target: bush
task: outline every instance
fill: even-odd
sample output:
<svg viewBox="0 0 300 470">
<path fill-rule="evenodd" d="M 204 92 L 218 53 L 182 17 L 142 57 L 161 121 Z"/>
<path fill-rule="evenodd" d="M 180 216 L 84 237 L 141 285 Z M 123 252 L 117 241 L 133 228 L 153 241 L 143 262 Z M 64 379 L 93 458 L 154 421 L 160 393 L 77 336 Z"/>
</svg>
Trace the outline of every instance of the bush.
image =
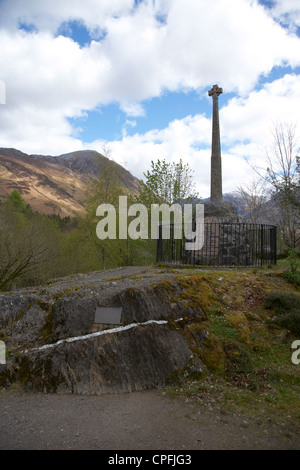
<svg viewBox="0 0 300 470">
<path fill-rule="evenodd" d="M 300 296 L 292 293 L 270 292 L 267 296 L 265 300 L 265 307 L 274 310 L 279 314 L 288 313 L 292 309 L 300 309 Z"/>
<path fill-rule="evenodd" d="M 287 282 L 289 282 L 298 286 L 300 285 L 300 272 L 291 270 L 289 267 L 283 274 L 283 277 L 289 281 Z"/>
<path fill-rule="evenodd" d="M 300 296 L 292 293 L 284 293 L 270 292 L 265 301 L 265 307 L 269 309 L 273 309 L 277 314 L 277 315 L 272 322 L 283 328 L 288 330 L 297 336 L 300 336 Z"/>
<path fill-rule="evenodd" d="M 272 321 L 279 326 L 288 330 L 297 336 L 300 337 L 300 310 L 298 309 L 294 309 L 289 313 L 282 315 L 278 316 Z"/>
<path fill-rule="evenodd" d="M 244 345 L 236 341 L 224 342 L 224 348 L 226 356 L 226 371 L 228 376 L 234 378 L 238 376 L 252 374 L 254 367 L 251 354 L 248 348 Z"/>
<path fill-rule="evenodd" d="M 283 273 L 283 277 L 287 279 L 290 282 L 296 285 L 300 285 L 300 271 L 298 270 L 299 262 L 299 253 L 298 253 L 294 250 L 289 250 L 289 254 L 287 260 L 289 261 L 290 265 Z"/>
</svg>

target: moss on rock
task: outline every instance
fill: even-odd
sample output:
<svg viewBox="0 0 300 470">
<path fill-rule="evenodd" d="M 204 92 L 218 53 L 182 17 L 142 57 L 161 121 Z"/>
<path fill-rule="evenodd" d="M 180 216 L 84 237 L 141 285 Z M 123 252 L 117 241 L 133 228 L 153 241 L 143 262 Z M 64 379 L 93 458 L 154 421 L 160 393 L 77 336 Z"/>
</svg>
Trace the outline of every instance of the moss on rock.
<svg viewBox="0 0 300 470">
<path fill-rule="evenodd" d="M 221 373 L 225 372 L 224 371 L 225 365 L 225 355 L 222 343 L 220 341 L 213 333 L 209 333 L 203 342 L 203 348 L 200 352 L 200 358 L 210 371 Z"/>
<path fill-rule="evenodd" d="M 253 346 L 252 345 L 251 335 L 248 321 L 244 313 L 240 311 L 231 311 L 225 313 L 226 318 L 235 329 L 237 330 L 239 337 L 240 342 L 245 344 L 249 347 Z"/>
<path fill-rule="evenodd" d="M 222 344 L 218 337 L 209 331 L 209 325 L 206 323 L 195 323 L 190 325 L 187 329 L 186 335 L 190 342 L 195 346 L 192 348 L 193 352 L 197 354 L 208 370 L 215 372 L 223 372 L 225 365 L 225 355 Z"/>
<path fill-rule="evenodd" d="M 204 276 L 188 276 L 186 277 L 181 277 L 177 278 L 178 286 L 180 290 L 179 299 L 183 300 L 187 300 L 189 307 L 195 307 L 203 311 L 207 315 L 209 310 L 212 305 L 214 301 L 214 294 L 212 288 L 208 279 Z"/>
</svg>

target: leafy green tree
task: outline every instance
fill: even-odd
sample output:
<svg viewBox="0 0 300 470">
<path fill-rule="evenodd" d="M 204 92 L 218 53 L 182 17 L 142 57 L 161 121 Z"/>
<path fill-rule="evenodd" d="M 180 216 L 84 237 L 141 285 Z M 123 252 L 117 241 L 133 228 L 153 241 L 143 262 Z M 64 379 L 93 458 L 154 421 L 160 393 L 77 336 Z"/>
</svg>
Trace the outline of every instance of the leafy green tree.
<svg viewBox="0 0 300 470">
<path fill-rule="evenodd" d="M 178 163 L 169 163 L 164 160 L 151 161 L 151 169 L 144 173 L 146 179 L 144 183 L 141 179 L 140 184 L 139 201 L 143 203 L 147 206 L 154 203 L 166 203 L 171 205 L 176 202 L 180 202 L 187 199 L 197 198 L 199 196 L 195 191 L 195 186 L 193 180 L 193 173 L 188 164 L 184 164 L 181 158 Z"/>
<path fill-rule="evenodd" d="M 99 171 L 94 177 L 87 190 L 87 199 L 86 208 L 89 213 L 94 213 L 99 204 L 108 203 L 113 204 L 114 206 L 118 205 L 118 199 L 120 195 L 124 195 L 126 193 L 124 185 L 122 182 L 122 167 L 106 156 L 98 156 L 98 165 Z M 110 151 L 106 148 L 106 154 L 110 156 Z"/>
<path fill-rule="evenodd" d="M 5 201 L 4 200 L 4 205 L 13 211 L 17 211 L 21 213 L 23 213 L 29 216 L 32 212 L 30 205 L 25 203 L 25 202 L 18 190 L 14 189 L 7 197 Z"/>
<path fill-rule="evenodd" d="M 188 164 L 184 164 L 181 158 L 178 163 L 170 163 L 165 160 L 158 160 L 155 162 L 151 160 L 151 168 L 144 173 L 145 181 L 140 180 L 139 194 L 132 198 L 132 202 L 136 202 L 141 203 L 147 207 L 148 211 L 148 227 L 151 223 L 151 204 L 169 204 L 190 202 L 199 197 L 195 190 L 195 185 L 193 181 L 193 173 Z M 147 253 L 147 257 L 148 262 L 155 262 L 156 256 L 156 240 L 147 239 L 143 241 L 144 252 Z M 171 212 L 170 219 L 171 221 L 174 215 Z"/>
<path fill-rule="evenodd" d="M 99 172 L 95 177 L 87 192 L 86 216 L 80 222 L 78 228 L 81 235 L 81 243 L 87 243 L 91 248 L 97 261 L 97 266 L 95 269 L 119 266 L 128 264 L 132 259 L 131 252 L 131 241 L 127 240 L 111 239 L 100 240 L 96 234 L 96 226 L 99 221 L 96 216 L 96 210 L 99 205 L 107 203 L 113 205 L 116 211 L 117 227 L 118 234 L 118 219 L 119 196 L 127 195 L 126 189 L 122 181 L 122 167 L 110 159 L 110 149 L 105 149 L 106 156 L 99 158 Z"/>
</svg>

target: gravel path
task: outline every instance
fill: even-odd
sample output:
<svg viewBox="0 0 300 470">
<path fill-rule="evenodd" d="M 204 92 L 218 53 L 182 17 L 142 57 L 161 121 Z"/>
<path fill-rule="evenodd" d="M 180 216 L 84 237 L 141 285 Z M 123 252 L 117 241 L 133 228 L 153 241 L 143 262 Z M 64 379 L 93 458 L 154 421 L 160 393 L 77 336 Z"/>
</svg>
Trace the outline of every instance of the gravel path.
<svg viewBox="0 0 300 470">
<path fill-rule="evenodd" d="M 27 449 L 128 450 L 178 450 L 211 449 L 300 449 L 300 430 L 285 425 L 279 426 L 269 422 L 263 422 L 261 416 L 251 422 L 241 415 L 223 413 L 219 410 L 213 412 L 177 398 L 167 396 L 161 391 L 149 391 L 110 395 L 92 396 L 35 394 L 13 390 L 5 390 L 0 393 L 0 449 Z"/>
</svg>

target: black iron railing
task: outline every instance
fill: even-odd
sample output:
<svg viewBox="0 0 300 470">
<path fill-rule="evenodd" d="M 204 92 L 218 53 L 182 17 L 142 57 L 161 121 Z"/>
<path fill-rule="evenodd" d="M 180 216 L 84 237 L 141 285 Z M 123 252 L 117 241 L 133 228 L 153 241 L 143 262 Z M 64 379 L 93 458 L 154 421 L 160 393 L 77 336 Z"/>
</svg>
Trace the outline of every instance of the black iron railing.
<svg viewBox="0 0 300 470">
<path fill-rule="evenodd" d="M 176 226 L 172 224 L 167 227 L 170 231 L 169 237 L 165 239 L 162 234 L 166 226 L 159 225 L 159 237 L 157 241 L 157 262 L 167 263 L 172 265 L 213 266 L 263 266 L 276 264 L 276 226 L 263 224 L 220 222 L 204 222 L 203 226 L 204 244 L 200 250 L 190 250 L 186 249 L 187 242 L 182 229 L 182 237 L 178 239 L 174 235 Z"/>
</svg>

